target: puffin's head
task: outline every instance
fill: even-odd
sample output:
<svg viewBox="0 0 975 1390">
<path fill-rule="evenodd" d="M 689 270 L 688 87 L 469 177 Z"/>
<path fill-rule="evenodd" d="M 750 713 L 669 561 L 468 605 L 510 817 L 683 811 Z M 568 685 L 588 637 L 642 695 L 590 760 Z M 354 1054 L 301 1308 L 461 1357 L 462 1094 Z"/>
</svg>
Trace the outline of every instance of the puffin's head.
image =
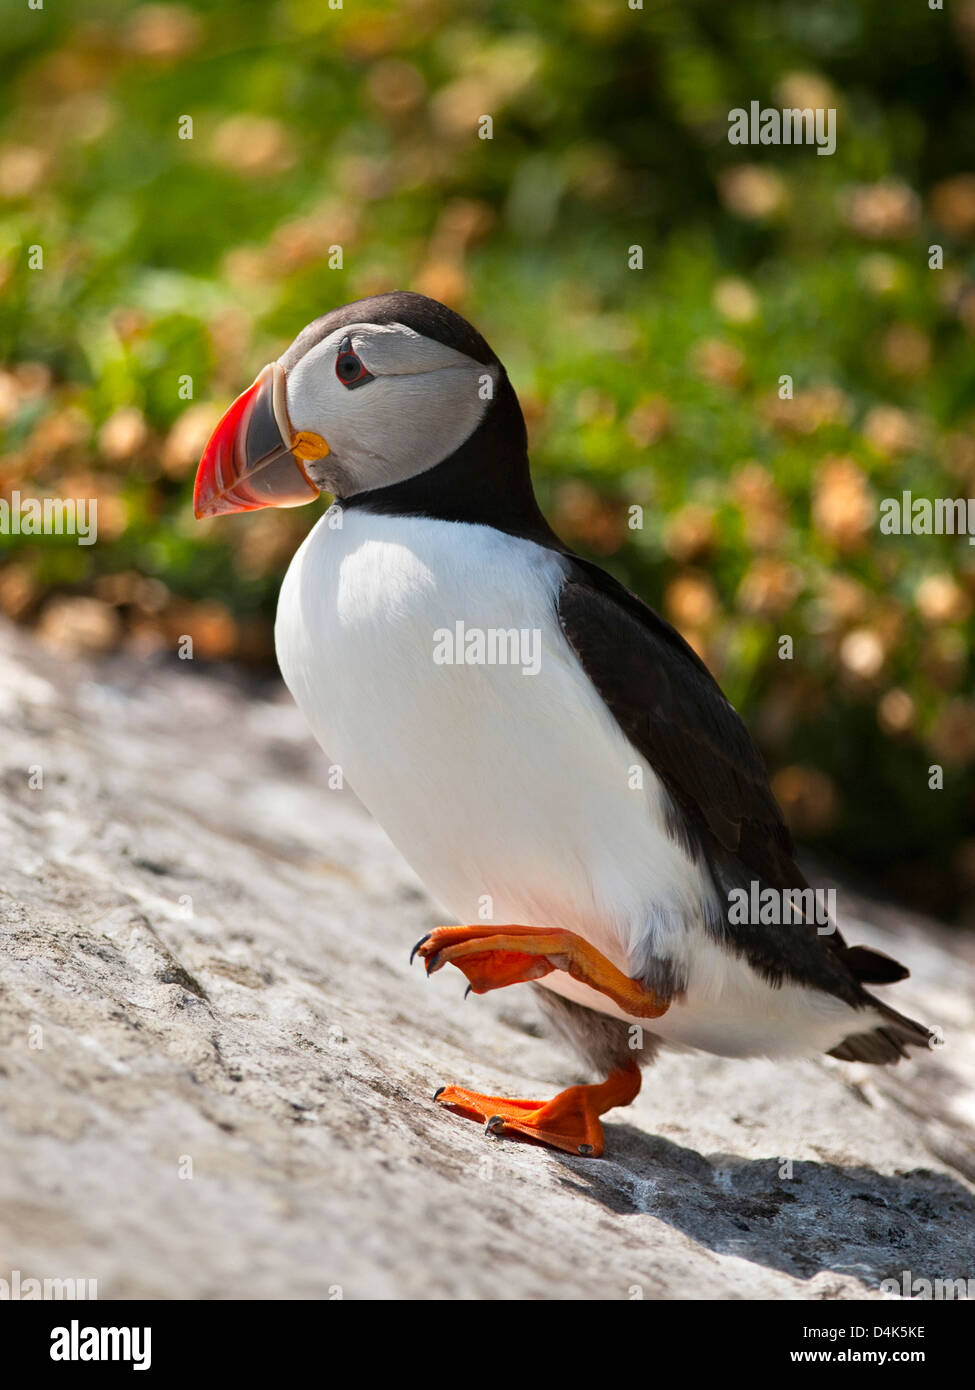
<svg viewBox="0 0 975 1390">
<path fill-rule="evenodd" d="M 252 385 L 227 410 L 207 443 L 196 478 L 193 505 L 198 518 L 265 507 L 302 505 L 324 491 L 341 499 L 394 484 L 426 471 L 451 455 L 474 433 L 494 401 L 497 387 L 507 384 L 501 364 L 481 336 L 458 314 L 424 295 L 400 291 L 360 300 L 328 313 L 307 326 L 278 360 L 264 367 Z"/>
</svg>

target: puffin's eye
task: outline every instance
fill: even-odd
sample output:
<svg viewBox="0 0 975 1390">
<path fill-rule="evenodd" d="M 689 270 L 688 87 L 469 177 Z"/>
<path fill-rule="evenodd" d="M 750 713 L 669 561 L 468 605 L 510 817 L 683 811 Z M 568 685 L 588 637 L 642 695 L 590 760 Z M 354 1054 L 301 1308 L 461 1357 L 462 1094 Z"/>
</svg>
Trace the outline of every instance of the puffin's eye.
<svg viewBox="0 0 975 1390">
<path fill-rule="evenodd" d="M 345 338 L 340 344 L 335 366 L 336 374 L 341 382 L 348 388 L 354 388 L 374 379 L 352 348 L 350 338 Z"/>
</svg>

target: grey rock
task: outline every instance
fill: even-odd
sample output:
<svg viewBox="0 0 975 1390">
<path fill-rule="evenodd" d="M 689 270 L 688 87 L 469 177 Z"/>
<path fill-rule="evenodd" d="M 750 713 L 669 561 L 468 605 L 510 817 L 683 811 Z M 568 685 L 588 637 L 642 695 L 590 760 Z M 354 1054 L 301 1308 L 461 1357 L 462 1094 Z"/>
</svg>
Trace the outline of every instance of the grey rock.
<svg viewBox="0 0 975 1390">
<path fill-rule="evenodd" d="M 822 1061 L 778 1064 L 668 1053 L 648 1072 L 637 1104 L 607 1117 L 607 1158 L 595 1162 L 485 1135 L 480 1127 L 433 1105 L 434 1089 L 449 1081 L 500 1094 L 548 1096 L 581 1077 L 569 1055 L 541 1034 L 531 990 L 515 988 L 463 1002 L 464 978 L 448 969 L 429 979 L 407 964 L 411 944 L 441 919 L 419 883 L 348 792 L 328 789 L 328 768 L 282 689 L 246 690 L 234 680 L 180 663 L 56 660 L 19 631 L 0 627 L 0 1072 L 0 1276 L 97 1278 L 100 1298 L 878 1298 L 881 1279 L 974 1277 L 975 955 L 972 939 L 839 889 L 840 921 L 848 935 L 905 959 L 914 976 L 895 990 L 898 1008 L 943 1028 L 947 1046 L 889 1071 Z M 44 787 L 30 788 L 30 768 L 41 768 Z"/>
</svg>

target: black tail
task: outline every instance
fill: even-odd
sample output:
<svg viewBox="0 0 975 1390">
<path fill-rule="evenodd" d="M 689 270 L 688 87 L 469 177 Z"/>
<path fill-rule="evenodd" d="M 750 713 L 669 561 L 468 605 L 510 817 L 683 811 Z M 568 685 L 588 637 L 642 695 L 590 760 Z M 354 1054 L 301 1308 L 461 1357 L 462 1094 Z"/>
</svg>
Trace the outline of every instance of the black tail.
<svg viewBox="0 0 975 1390">
<path fill-rule="evenodd" d="M 873 1006 L 886 1020 L 883 1025 L 862 1033 L 851 1034 L 838 1046 L 830 1050 L 829 1055 L 848 1061 L 858 1061 L 874 1064 L 892 1064 L 909 1055 L 908 1047 L 935 1047 L 938 1041 L 937 1035 L 925 1026 L 909 1018 L 877 1000 L 872 999 Z"/>
<path fill-rule="evenodd" d="M 861 945 L 849 947 L 842 947 L 840 953 L 846 965 L 857 980 L 865 984 L 882 984 L 895 983 L 908 977 L 910 972 L 907 968 L 886 954 Z"/>
</svg>

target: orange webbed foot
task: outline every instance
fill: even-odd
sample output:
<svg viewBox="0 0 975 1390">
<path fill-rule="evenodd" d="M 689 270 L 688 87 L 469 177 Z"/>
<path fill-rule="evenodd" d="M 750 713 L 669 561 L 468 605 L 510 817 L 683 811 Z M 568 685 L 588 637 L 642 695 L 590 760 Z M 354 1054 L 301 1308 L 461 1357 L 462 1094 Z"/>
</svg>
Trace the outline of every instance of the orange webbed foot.
<svg viewBox="0 0 975 1390">
<path fill-rule="evenodd" d="M 613 1071 L 606 1081 L 597 1085 L 578 1085 L 566 1089 L 547 1102 L 485 1095 L 454 1086 L 440 1087 L 434 1098 L 437 1102 L 473 1119 L 484 1121 L 487 1133 L 494 1135 L 519 1135 L 571 1154 L 593 1157 L 603 1156 L 604 1136 L 599 1116 L 609 1109 L 632 1102 L 642 1085 L 639 1069 L 635 1062 Z"/>
<path fill-rule="evenodd" d="M 469 991 L 479 994 L 515 983 L 539 979 L 558 969 L 614 1000 L 626 1014 L 639 1017 L 658 1017 L 668 1009 L 670 1000 L 655 993 L 642 982 L 626 976 L 592 945 L 576 934 L 566 930 L 515 925 L 493 926 L 443 926 L 429 933 L 416 944 L 410 957 L 421 956 L 429 975 L 449 963 L 458 967 L 469 980 Z"/>
</svg>

